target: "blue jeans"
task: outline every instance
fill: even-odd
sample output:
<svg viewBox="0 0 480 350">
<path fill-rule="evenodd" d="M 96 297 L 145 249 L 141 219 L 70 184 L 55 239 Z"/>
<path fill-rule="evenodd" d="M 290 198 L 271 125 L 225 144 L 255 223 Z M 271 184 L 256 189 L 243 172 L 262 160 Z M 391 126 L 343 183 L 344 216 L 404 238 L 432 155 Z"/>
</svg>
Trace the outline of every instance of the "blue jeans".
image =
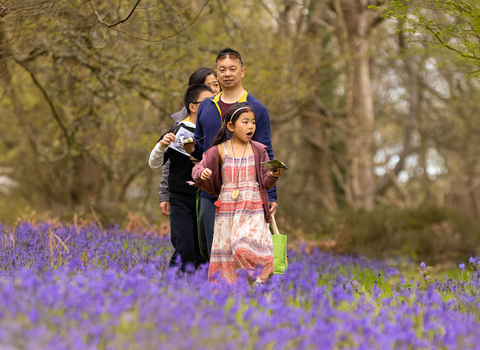
<svg viewBox="0 0 480 350">
<path fill-rule="evenodd" d="M 211 251 L 213 240 L 215 217 L 216 207 L 214 204 L 217 199 L 212 199 L 208 198 L 200 197 L 200 208 L 198 220 L 198 227 L 200 239 L 202 247 L 206 247 L 207 248 L 208 260 L 210 259 Z"/>
</svg>

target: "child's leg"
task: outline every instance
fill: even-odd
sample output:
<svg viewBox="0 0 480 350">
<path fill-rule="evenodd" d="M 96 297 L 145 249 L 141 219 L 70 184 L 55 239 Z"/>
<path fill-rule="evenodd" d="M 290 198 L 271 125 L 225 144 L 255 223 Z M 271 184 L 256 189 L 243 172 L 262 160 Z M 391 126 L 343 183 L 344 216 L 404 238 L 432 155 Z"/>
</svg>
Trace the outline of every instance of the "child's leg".
<svg viewBox="0 0 480 350">
<path fill-rule="evenodd" d="M 182 270 L 184 270 L 187 264 L 191 264 L 193 268 L 195 261 L 195 242 L 194 237 L 196 234 L 196 218 L 195 214 L 196 210 L 195 205 L 195 194 L 171 193 L 170 198 L 171 235 L 176 238 L 176 244 L 174 253 L 172 257 L 179 255 L 182 261 Z"/>
<path fill-rule="evenodd" d="M 169 268 L 171 268 L 177 266 L 177 260 L 179 256 L 178 250 L 176 249 L 177 245 L 177 238 L 178 240 L 177 234 L 178 230 L 174 229 L 171 228 L 176 226 L 175 225 L 174 218 L 171 214 L 169 217 L 170 225 L 170 237 L 173 248 L 173 253 L 170 260 L 169 264 Z"/>
</svg>

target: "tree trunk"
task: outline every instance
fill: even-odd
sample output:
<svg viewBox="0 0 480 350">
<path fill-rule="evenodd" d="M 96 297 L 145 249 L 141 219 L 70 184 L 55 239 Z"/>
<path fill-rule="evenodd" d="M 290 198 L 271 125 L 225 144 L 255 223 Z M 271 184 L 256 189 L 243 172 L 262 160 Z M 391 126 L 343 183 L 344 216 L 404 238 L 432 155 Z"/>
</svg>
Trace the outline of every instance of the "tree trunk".
<svg viewBox="0 0 480 350">
<path fill-rule="evenodd" d="M 325 141 L 324 128 L 325 127 L 321 121 L 311 116 L 313 115 L 320 114 L 319 108 L 312 102 L 311 104 L 311 113 L 305 112 L 302 116 L 302 124 L 304 137 L 307 142 L 307 148 L 308 156 L 311 160 L 309 170 L 313 175 L 313 179 L 314 187 L 306 190 L 312 191 L 312 194 L 318 198 L 323 207 L 329 212 L 336 212 L 338 209 L 332 177 L 332 173 L 331 154 L 329 146 Z"/>
<path fill-rule="evenodd" d="M 333 4 L 338 20 L 339 36 L 346 66 L 346 78 L 345 91 L 346 101 L 345 110 L 350 128 L 355 132 L 347 137 L 347 154 L 346 183 L 349 188 L 351 195 L 347 197 L 347 201 L 352 207 L 372 210 L 374 206 L 374 184 L 372 168 L 373 160 L 373 137 L 374 125 L 373 92 L 371 82 L 369 52 L 370 47 L 369 36 L 369 30 L 378 22 L 373 11 L 369 10 L 367 0 L 334 0 Z"/>
</svg>

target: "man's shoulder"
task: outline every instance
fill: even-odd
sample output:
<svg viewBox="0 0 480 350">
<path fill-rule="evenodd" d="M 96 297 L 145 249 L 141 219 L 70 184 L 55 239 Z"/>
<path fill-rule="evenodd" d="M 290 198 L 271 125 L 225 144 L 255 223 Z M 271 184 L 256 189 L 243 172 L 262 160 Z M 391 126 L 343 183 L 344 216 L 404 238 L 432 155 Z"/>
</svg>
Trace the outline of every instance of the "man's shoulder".
<svg viewBox="0 0 480 350">
<path fill-rule="evenodd" d="M 200 104 L 201 107 L 204 108 L 214 107 L 216 103 L 216 96 L 213 97 L 204 99 Z"/>
<path fill-rule="evenodd" d="M 198 113 L 197 118 L 202 114 L 207 113 L 211 113 L 215 111 L 218 111 L 217 102 L 215 101 L 215 97 L 211 97 L 213 98 L 208 98 L 204 100 L 200 103 Z"/>
<path fill-rule="evenodd" d="M 252 95 L 249 93 L 248 92 L 247 99 L 247 103 L 249 103 L 256 111 L 257 109 L 260 110 L 267 109 L 261 102 Z"/>
</svg>

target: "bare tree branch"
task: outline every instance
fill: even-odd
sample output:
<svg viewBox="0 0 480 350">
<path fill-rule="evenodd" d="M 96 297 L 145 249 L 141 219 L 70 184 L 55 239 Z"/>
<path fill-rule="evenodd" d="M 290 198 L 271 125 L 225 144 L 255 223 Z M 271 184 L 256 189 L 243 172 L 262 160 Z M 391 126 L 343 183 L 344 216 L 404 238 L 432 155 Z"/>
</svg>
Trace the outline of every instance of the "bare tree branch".
<svg viewBox="0 0 480 350">
<path fill-rule="evenodd" d="M 348 134 L 354 134 L 354 132 L 347 126 L 335 120 L 333 120 L 322 115 L 322 114 L 310 111 L 303 111 L 304 115 L 310 118 L 314 118 L 332 125 L 338 128 Z"/>
<path fill-rule="evenodd" d="M 193 20 L 189 24 L 185 26 L 181 17 L 184 13 L 188 12 L 188 10 L 176 15 L 180 20 L 182 24 L 182 28 L 174 33 L 165 37 L 157 39 L 153 38 L 147 38 L 137 35 L 133 34 L 127 30 L 124 30 L 117 27 L 118 25 L 126 22 L 130 19 L 137 7 L 141 0 L 137 0 L 128 15 L 124 18 L 116 22 L 117 23 L 110 24 L 104 21 L 97 10 L 95 8 L 91 0 L 88 0 L 99 22 L 107 28 L 107 32 L 104 37 L 100 46 L 96 47 L 98 49 L 102 49 L 102 46 L 108 34 L 108 30 L 111 29 L 136 39 L 148 42 L 157 42 L 164 41 L 176 36 L 190 28 L 198 19 L 205 8 L 208 4 L 210 0 L 206 0 L 202 7 L 198 13 Z"/>
<path fill-rule="evenodd" d="M 204 9 L 206 7 L 210 0 L 207 0 L 204 4 L 201 9 L 197 15 L 193 20 L 193 21 L 186 26 L 183 25 L 183 20 L 182 23 L 183 28 L 179 30 L 173 34 L 170 35 L 159 39 L 148 39 L 137 36 L 125 31 L 118 28 L 114 28 L 113 30 L 120 32 L 129 36 L 136 39 L 149 42 L 158 42 L 167 40 L 176 36 L 190 28 L 197 20 L 200 16 Z M 175 17 L 177 17 L 181 16 L 181 14 L 180 14 Z"/>
<path fill-rule="evenodd" d="M 35 85 L 39 88 L 48 104 L 55 120 L 60 127 L 67 141 L 68 148 L 72 147 L 73 141 L 66 127 L 61 120 L 60 117 L 55 108 L 52 99 L 48 95 L 47 91 L 45 89 L 40 83 L 36 77 L 33 73 L 23 62 L 18 60 L 19 59 L 14 58 L 15 61 L 27 71 L 30 75 Z"/>
<path fill-rule="evenodd" d="M 120 24 L 124 23 L 129 20 L 135 11 L 141 0 L 137 0 L 131 9 L 127 16 L 112 24 L 107 23 L 103 20 L 98 12 L 95 8 L 91 0 L 89 0 L 90 5 L 92 9 L 97 17 L 100 23 L 107 27 L 107 28 L 111 28 L 115 27 Z"/>
<path fill-rule="evenodd" d="M 428 26 L 426 26 L 426 29 L 432 33 L 435 37 L 442 45 L 448 49 L 457 53 L 463 57 L 465 58 L 477 60 L 480 60 L 480 57 L 478 57 L 474 55 L 467 55 L 464 53 L 456 49 L 452 46 L 443 41 L 437 33 L 432 29 Z"/>
<path fill-rule="evenodd" d="M 20 5 L 16 2 L 14 7 L 6 7 L 3 5 L 5 2 L 4 0 L 0 6 L 0 18 L 3 18 L 11 14 L 20 13 L 24 13 L 29 11 L 44 10 L 48 10 L 53 8 L 57 4 L 61 2 L 61 0 L 47 0 L 42 2 L 31 5 L 26 4 L 24 5 Z M 50 4 L 47 7 L 46 4 Z"/>
</svg>

